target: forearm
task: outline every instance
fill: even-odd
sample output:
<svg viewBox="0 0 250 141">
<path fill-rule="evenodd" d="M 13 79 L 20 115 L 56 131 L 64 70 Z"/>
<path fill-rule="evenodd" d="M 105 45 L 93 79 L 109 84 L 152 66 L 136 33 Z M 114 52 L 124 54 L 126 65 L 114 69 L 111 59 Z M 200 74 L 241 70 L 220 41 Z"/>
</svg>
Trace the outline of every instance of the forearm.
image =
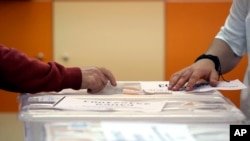
<svg viewBox="0 0 250 141">
<path fill-rule="evenodd" d="M 228 45 L 227 43 L 220 39 L 215 39 L 212 43 L 208 50 L 207 49 L 206 54 L 211 54 L 217 56 L 219 58 L 221 66 L 221 71 L 222 73 L 226 73 L 233 69 L 239 62 L 242 57 L 240 56 L 235 55 L 234 53 Z"/>
<path fill-rule="evenodd" d="M 0 46 L 0 89 L 4 89 L 9 91 L 34 93 L 44 91 L 59 91 L 65 88 L 79 89 L 81 85 L 81 72 L 80 68 L 66 68 L 63 66 L 54 62 L 45 63 L 38 60 L 27 57 L 26 55 L 14 49 L 11 49 Z"/>
</svg>

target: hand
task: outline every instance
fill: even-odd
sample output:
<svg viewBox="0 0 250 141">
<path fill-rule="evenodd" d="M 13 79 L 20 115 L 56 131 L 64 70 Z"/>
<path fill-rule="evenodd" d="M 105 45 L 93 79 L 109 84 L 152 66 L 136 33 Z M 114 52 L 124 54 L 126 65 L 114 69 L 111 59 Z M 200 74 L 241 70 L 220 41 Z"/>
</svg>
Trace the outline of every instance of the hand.
<svg viewBox="0 0 250 141">
<path fill-rule="evenodd" d="M 188 91 L 192 90 L 194 86 L 199 80 L 203 79 L 209 82 L 211 86 L 215 86 L 217 85 L 219 76 L 217 71 L 215 69 L 214 63 L 210 60 L 206 59 L 202 59 L 191 65 L 173 74 L 170 79 L 169 90 L 173 90 L 176 91 L 178 90 L 185 85 L 185 90 Z"/>
<path fill-rule="evenodd" d="M 81 69 L 82 73 L 82 84 L 81 88 L 83 89 L 87 89 L 87 92 L 90 93 L 96 93 L 102 90 L 106 85 L 109 82 L 109 80 L 112 86 L 116 86 L 117 84 L 115 78 L 112 73 L 108 70 L 104 68 L 94 67 L 86 67 Z"/>
</svg>

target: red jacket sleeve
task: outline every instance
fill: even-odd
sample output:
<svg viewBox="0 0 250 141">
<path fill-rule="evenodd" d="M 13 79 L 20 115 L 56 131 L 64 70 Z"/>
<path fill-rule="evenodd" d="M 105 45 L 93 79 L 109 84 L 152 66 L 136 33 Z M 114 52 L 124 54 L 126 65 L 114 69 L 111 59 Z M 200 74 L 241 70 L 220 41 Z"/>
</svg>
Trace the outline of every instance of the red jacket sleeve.
<svg viewBox="0 0 250 141">
<path fill-rule="evenodd" d="M 33 93 L 51 91 L 59 91 L 66 88 L 71 88 L 76 90 L 80 89 L 82 81 L 82 76 L 80 68 L 75 67 L 67 68 L 55 62 L 51 62 L 45 63 L 36 59 L 30 58 L 23 53 L 17 50 L 12 48 L 8 48 L 0 45 L 0 88 L 8 91 L 24 93 Z"/>
</svg>

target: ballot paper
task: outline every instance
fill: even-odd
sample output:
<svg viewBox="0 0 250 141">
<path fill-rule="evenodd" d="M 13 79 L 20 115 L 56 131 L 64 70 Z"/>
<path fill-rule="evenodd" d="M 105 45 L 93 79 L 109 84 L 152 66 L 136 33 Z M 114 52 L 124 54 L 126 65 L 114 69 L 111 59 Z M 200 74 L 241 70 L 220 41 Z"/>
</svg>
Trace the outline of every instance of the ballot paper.
<svg viewBox="0 0 250 141">
<path fill-rule="evenodd" d="M 101 129 L 100 124 L 99 122 L 95 123 L 83 122 L 49 122 L 44 124 L 45 135 L 45 141 L 107 141 L 104 136 Z"/>
<path fill-rule="evenodd" d="M 46 123 L 44 126 L 46 138 L 46 141 L 196 141 L 195 137 L 192 135 L 188 125 L 186 124 L 176 124 L 154 123 L 145 123 L 141 122 L 137 123 L 131 122 L 113 122 L 96 122 L 95 123 L 91 122 L 54 122 Z M 213 135 L 217 133 L 212 132 L 213 134 L 209 134 L 210 132 L 206 133 L 206 127 L 203 128 L 200 124 L 197 128 L 199 132 L 195 135 L 203 134 L 208 134 L 206 137 L 212 138 L 216 140 Z M 216 131 L 219 126 L 216 126 Z M 212 131 L 215 131 L 214 127 Z M 203 132 L 199 131 L 203 129 Z M 221 130 L 224 131 L 226 130 Z"/>
<path fill-rule="evenodd" d="M 77 98 L 68 96 L 64 96 L 63 98 L 56 103 L 54 105 L 55 108 L 69 110 L 81 110 L 100 111 L 130 111 L 149 112 L 158 112 L 162 111 L 163 107 L 165 106 L 166 102 L 165 100 L 157 101 L 147 101 L 143 100 L 139 101 L 120 100 L 101 100 L 91 99 Z"/>
<path fill-rule="evenodd" d="M 101 125 L 104 135 L 108 141 L 195 141 L 194 137 L 190 134 L 189 130 L 187 125 L 173 124 L 160 124 L 154 123 L 156 124 L 139 123 L 135 124 L 131 123 L 124 123 L 106 122 L 102 122 Z"/>
<path fill-rule="evenodd" d="M 200 87 L 193 87 L 195 88 L 191 91 L 194 92 L 204 92 L 214 90 L 238 90 L 245 89 L 246 87 L 242 82 L 237 79 L 236 80 L 228 81 L 229 82 L 225 81 L 220 81 L 216 87 L 213 87 L 207 83 L 207 84 L 199 86 Z"/>
<path fill-rule="evenodd" d="M 161 93 L 169 93 L 169 94 L 173 92 L 174 91 L 168 90 L 169 82 L 170 81 L 142 81 L 144 82 L 140 82 L 141 90 L 143 92 L 146 94 Z"/>
<path fill-rule="evenodd" d="M 188 92 L 206 92 L 216 90 L 238 90 L 245 89 L 246 87 L 242 82 L 237 79 L 236 80 L 228 81 L 219 81 L 218 85 L 216 87 L 212 87 L 208 82 L 197 83 L 192 90 Z M 175 92 L 176 91 L 168 90 L 169 85 L 169 81 L 150 81 L 148 82 L 140 82 L 141 87 L 141 91 L 142 91 L 146 94 L 162 93 L 171 94 Z M 185 92 L 185 85 L 184 87 L 179 90 Z"/>
</svg>

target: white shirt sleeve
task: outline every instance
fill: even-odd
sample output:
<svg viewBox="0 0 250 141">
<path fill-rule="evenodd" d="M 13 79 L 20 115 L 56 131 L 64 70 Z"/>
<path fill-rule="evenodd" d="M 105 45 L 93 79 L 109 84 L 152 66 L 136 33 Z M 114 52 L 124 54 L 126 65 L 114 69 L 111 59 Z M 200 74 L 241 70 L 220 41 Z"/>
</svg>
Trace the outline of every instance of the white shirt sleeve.
<svg viewBox="0 0 250 141">
<path fill-rule="evenodd" d="M 248 10 L 248 4 L 249 0 L 234 0 L 231 7 L 230 12 L 228 16 L 224 25 L 216 36 L 215 38 L 217 38 L 222 40 L 226 42 L 231 48 L 235 54 L 239 56 L 243 56 L 246 52 L 247 51 L 246 34 L 246 23 L 245 21 L 247 16 Z"/>
</svg>

